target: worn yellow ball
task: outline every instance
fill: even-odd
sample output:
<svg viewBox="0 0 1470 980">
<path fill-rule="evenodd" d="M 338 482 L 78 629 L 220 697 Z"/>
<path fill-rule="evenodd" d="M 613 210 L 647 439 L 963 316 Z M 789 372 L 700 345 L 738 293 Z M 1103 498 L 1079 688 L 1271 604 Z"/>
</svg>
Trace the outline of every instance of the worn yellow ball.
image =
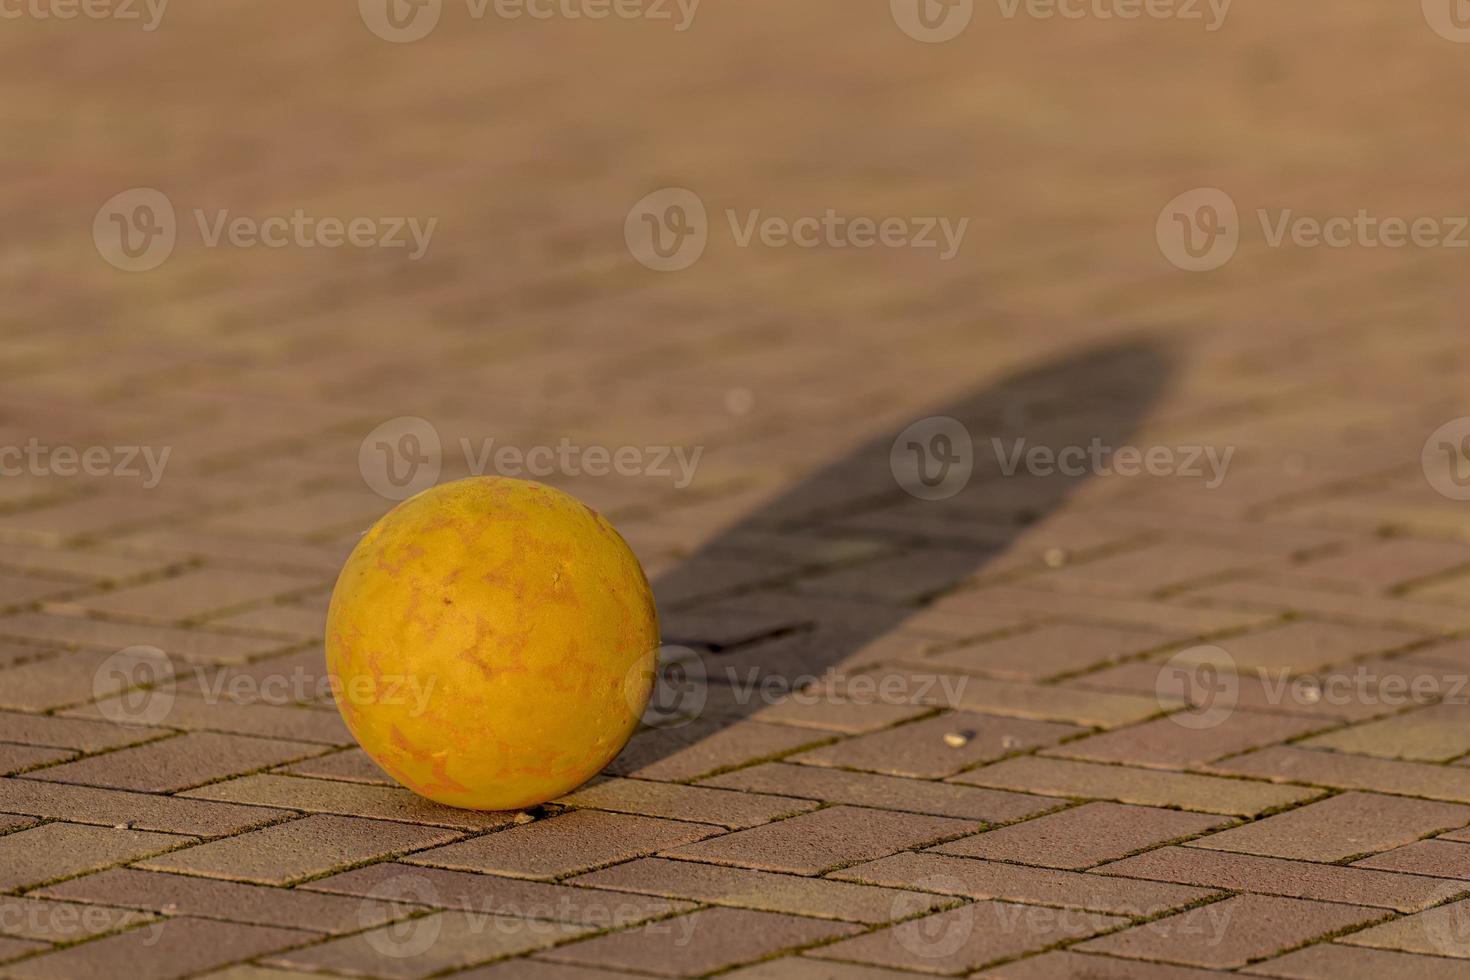
<svg viewBox="0 0 1470 980">
<path fill-rule="evenodd" d="M 620 752 L 637 726 L 651 691 L 657 654 L 658 622 L 651 591 L 635 555 L 608 522 L 573 496 L 535 482 L 482 476 L 433 487 L 399 504 L 366 533 L 351 554 L 335 586 L 327 616 L 326 657 L 337 705 L 351 732 L 368 754 L 399 783 L 424 797 L 456 807 L 491 810 L 528 807 L 563 795 L 593 776 Z"/>
</svg>

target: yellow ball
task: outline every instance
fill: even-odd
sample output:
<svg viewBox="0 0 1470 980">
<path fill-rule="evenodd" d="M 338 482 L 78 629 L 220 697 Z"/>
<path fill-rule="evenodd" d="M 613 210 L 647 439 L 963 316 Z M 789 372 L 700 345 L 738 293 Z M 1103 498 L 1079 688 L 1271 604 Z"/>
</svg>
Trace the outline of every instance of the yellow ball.
<svg viewBox="0 0 1470 980">
<path fill-rule="evenodd" d="M 456 807 L 492 810 L 528 807 L 558 797 L 595 775 L 622 750 L 638 724 L 652 689 L 658 642 L 658 621 L 651 590 L 635 556 L 607 520 L 567 493 L 529 481 L 481 476 L 434 487 L 399 504 L 372 527 L 353 550 L 335 586 L 327 617 L 326 658 L 336 701 L 349 729 L 368 754 L 399 783 L 424 797 Z"/>
</svg>

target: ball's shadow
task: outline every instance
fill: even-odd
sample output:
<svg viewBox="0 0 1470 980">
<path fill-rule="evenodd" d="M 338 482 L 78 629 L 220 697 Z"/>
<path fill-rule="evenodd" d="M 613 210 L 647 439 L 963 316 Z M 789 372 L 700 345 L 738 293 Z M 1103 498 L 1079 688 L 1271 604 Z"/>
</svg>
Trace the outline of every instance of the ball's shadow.
<svg viewBox="0 0 1470 980">
<path fill-rule="evenodd" d="M 882 657 L 874 646 L 920 614 L 931 599 L 980 572 L 1066 503 L 1090 477 L 1014 468 L 1016 447 L 1126 447 L 1157 403 L 1174 372 L 1174 356 L 1157 340 L 1129 339 L 1070 352 L 914 414 L 918 427 L 886 429 L 725 530 L 654 583 L 660 599 L 664 644 L 661 678 L 644 728 L 606 771 L 610 774 L 676 780 L 692 779 L 729 764 L 730 758 L 781 754 L 785 741 L 776 739 L 763 751 L 764 726 L 743 724 L 771 704 L 771 693 L 813 677 L 832 676 Z M 942 496 L 965 476 L 952 434 L 966 430 L 974 448 L 968 481 L 952 496 Z M 834 734 L 812 729 L 811 742 Z"/>
</svg>

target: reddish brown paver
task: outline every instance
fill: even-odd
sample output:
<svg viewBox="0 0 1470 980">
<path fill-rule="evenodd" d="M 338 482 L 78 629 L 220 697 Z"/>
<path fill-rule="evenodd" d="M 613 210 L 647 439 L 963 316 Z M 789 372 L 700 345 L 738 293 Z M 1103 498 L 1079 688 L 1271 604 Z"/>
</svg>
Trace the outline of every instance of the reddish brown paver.
<svg viewBox="0 0 1470 980">
<path fill-rule="evenodd" d="M 948 818 L 839 805 L 769 824 L 661 851 L 673 857 L 782 872 L 811 875 L 903 850 L 917 848 L 979 830 L 976 823 Z"/>
<path fill-rule="evenodd" d="M 548 819 L 414 854 L 407 861 L 428 866 L 532 878 L 555 878 L 630 859 L 720 833 L 720 828 L 701 824 L 590 810 L 574 810 Z"/>
<path fill-rule="evenodd" d="M 932 849 L 941 853 L 1078 870 L 1176 840 L 1197 836 L 1231 821 L 1227 819 L 1172 810 L 1099 802 L 1095 802 L 943 844 Z"/>
<path fill-rule="evenodd" d="M 955 974 L 1063 942 L 1082 938 L 1123 924 L 1128 920 L 1092 912 L 991 901 L 980 901 L 893 925 L 865 935 L 826 946 L 812 952 L 812 956 L 933 973 Z"/>
<path fill-rule="evenodd" d="M 1079 944 L 1079 949 L 1138 959 L 1157 960 L 1218 969 L 1238 967 L 1276 951 L 1299 945 L 1318 937 L 1383 918 L 1384 910 L 1266 896 L 1240 895 Z"/>
<path fill-rule="evenodd" d="M 1428 977 L 1445 980 L 1467 980 L 1470 976 L 1470 962 L 1439 956 L 1427 956 L 1329 943 L 1319 943 L 1297 951 L 1243 968 L 1241 973 L 1294 980 L 1418 980 Z"/>
<path fill-rule="evenodd" d="M 181 977 L 313 940 L 313 934 L 294 930 L 188 918 L 180 916 L 28 959 L 5 967 L 5 974 L 18 980 L 88 980 L 124 976 Z"/>
<path fill-rule="evenodd" d="M 28 774 L 28 778 L 79 785 L 160 793 L 183 790 L 227 776 L 254 770 L 317 754 L 324 749 L 305 743 L 206 733 L 191 733 L 39 770 Z"/>
<path fill-rule="evenodd" d="M 1330 862 L 1389 849 L 1442 830 L 1457 829 L 1470 821 L 1470 807 L 1374 794 L 1351 792 L 1198 839 L 1191 846 L 1305 860 Z"/>
<path fill-rule="evenodd" d="M 1091 869 L 1097 874 L 1125 876 L 1151 882 L 1168 881 L 1239 891 L 1391 908 L 1404 912 L 1415 912 L 1446 898 L 1444 882 L 1416 874 L 1393 873 L 1357 864 L 1345 866 L 1191 847 L 1165 847 Z"/>
<path fill-rule="evenodd" d="M 0 836 L 0 891 L 27 887 L 189 845 L 196 839 L 178 835 L 56 822 L 45 824 Z"/>
<path fill-rule="evenodd" d="M 1130 916 L 1152 916 L 1220 894 L 1212 889 L 1180 886 L 1158 881 L 1131 881 L 1056 869 L 971 859 L 930 852 L 906 852 L 830 873 L 829 877 L 980 899 L 1000 899 L 1031 904 L 1068 907 Z"/>
<path fill-rule="evenodd" d="M 573 943 L 541 955 L 542 959 L 573 964 L 603 966 L 664 976 L 697 976 L 781 952 L 852 934 L 861 928 L 855 925 L 745 909 L 712 908 L 652 923 L 639 928 Z"/>
<path fill-rule="evenodd" d="M 232 837 L 197 845 L 137 864 L 146 869 L 266 884 L 287 884 L 353 864 L 443 844 L 460 836 L 458 832 L 443 828 L 329 815 L 311 815 Z"/>
<path fill-rule="evenodd" d="M 870 923 L 886 922 L 901 916 L 952 903 L 936 895 L 926 899 L 900 890 L 690 861 L 646 858 L 568 879 L 571 884 L 676 897 L 709 904 L 751 908 L 804 916 Z"/>
<path fill-rule="evenodd" d="M 801 796 L 820 801 L 1002 823 L 1038 814 L 1065 805 L 1053 798 L 851 771 L 780 763 L 770 763 L 742 769 L 705 780 L 702 784 L 756 792 Z"/>
<path fill-rule="evenodd" d="M 1073 726 L 964 712 L 945 714 L 881 732 L 857 736 L 831 746 L 814 749 L 794 757 L 795 762 L 878 772 L 888 775 L 935 779 L 953 775 L 982 762 L 1056 742 L 1083 731 Z"/>
</svg>

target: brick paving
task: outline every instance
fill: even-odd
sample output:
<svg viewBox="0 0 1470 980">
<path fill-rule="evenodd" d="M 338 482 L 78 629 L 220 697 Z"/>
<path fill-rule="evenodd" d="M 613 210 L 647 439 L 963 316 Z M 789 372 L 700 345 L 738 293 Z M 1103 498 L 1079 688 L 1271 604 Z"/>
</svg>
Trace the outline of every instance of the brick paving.
<svg viewBox="0 0 1470 980">
<path fill-rule="evenodd" d="M 1456 92 L 1470 53 L 1427 3 L 1237 4 L 1217 31 L 1184 17 L 1034 16 L 1033 5 L 975 4 L 968 28 L 938 44 L 908 6 L 817 0 L 701 5 L 692 20 L 567 15 L 599 4 L 570 0 L 544 19 L 447 2 L 428 37 L 398 44 L 379 4 L 228 0 L 168 10 L 151 31 L 123 17 L 63 17 L 36 0 L 0 31 L 0 218 L 0 978 L 464 977 L 468 980 L 606 980 L 717 975 L 742 980 L 1120 980 L 1470 978 L 1470 511 L 1464 251 L 1454 246 L 1272 243 L 1278 219 L 1368 215 L 1452 222 L 1464 209 Z M 407 479 L 506 471 L 497 450 L 578 449 L 541 475 L 608 515 L 645 562 L 683 677 L 600 779 L 526 813 L 456 812 L 403 791 L 355 745 L 333 708 L 319 635 L 336 569 Z M 210 237 L 219 218 L 290 216 L 437 221 L 425 250 L 290 241 L 277 249 Z M 957 252 L 832 240 L 803 248 L 759 222 L 839 216 L 968 222 Z M 1186 272 L 1165 205 L 1191 188 L 1221 188 L 1237 208 L 1238 248 L 1221 268 Z M 678 186 L 705 208 L 703 253 L 684 268 L 659 271 L 634 204 Z M 154 187 L 173 210 L 174 250 L 146 270 L 109 244 L 108 199 Z M 1048 465 L 1095 446 L 1121 451 L 1072 475 Z M 640 464 L 599 476 L 592 460 L 627 449 Z M 123 229 L 167 216 L 119 210 Z"/>
</svg>

